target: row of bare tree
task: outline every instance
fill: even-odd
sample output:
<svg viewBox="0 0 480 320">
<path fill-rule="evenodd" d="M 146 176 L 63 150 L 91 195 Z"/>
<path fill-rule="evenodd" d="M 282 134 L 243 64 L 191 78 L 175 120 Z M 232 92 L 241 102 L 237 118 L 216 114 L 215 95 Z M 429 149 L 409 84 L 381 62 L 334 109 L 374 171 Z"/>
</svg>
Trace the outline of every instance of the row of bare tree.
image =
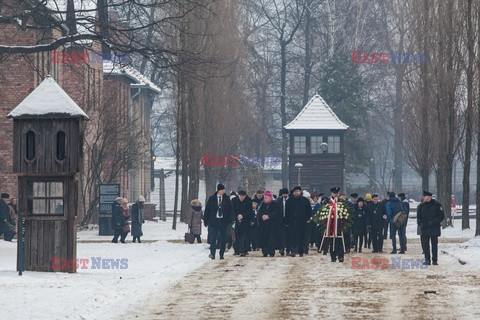
<svg viewBox="0 0 480 320">
<path fill-rule="evenodd" d="M 154 145 L 161 148 L 167 146 L 177 158 L 176 198 L 180 200 L 180 215 L 183 220 L 190 199 L 198 198 L 201 154 L 230 155 L 243 153 L 282 156 L 282 183 L 287 186 L 287 136 L 283 126 L 296 115 L 314 93 L 320 93 L 342 120 L 352 128 L 347 137 L 347 167 L 350 172 L 365 176 L 369 182 L 368 189 L 380 192 L 404 189 L 403 176 L 413 170 L 421 177 L 423 189 L 432 188 L 431 176 L 435 178 L 436 194 L 448 213 L 444 226 L 451 224 L 450 199 L 452 192 L 452 173 L 456 158 L 463 162 L 463 228 L 469 228 L 468 212 L 472 160 L 479 161 L 478 141 L 480 61 L 478 49 L 480 40 L 479 0 L 391 0 L 161 0 L 135 1 L 115 0 L 83 1 L 69 0 L 66 7 L 52 5 L 56 0 L 41 1 L 49 8 L 47 13 L 40 4 L 35 9 L 3 10 L 0 23 L 18 23 L 23 28 L 49 29 L 67 25 L 68 29 L 61 38 L 44 39 L 34 46 L 0 46 L 0 58 L 13 53 L 29 53 L 55 49 L 70 42 L 87 39 L 103 42 L 104 49 L 129 53 L 137 67 L 166 91 L 157 104 L 162 108 L 154 112 L 152 132 L 155 138 Z M 262 185 L 262 171 L 257 169 L 241 168 L 240 172 L 228 167 L 204 167 L 207 194 L 213 193 L 216 182 L 240 173 L 242 183 L 250 191 Z M 427 53 L 427 62 L 391 63 L 374 63 L 352 64 L 351 51 L 374 52 Z M 23 23 L 39 13 L 55 15 L 56 19 L 44 19 L 42 27 Z M 480 207 L 480 191 L 477 187 L 477 207 Z M 480 234 L 480 219 L 477 219 L 477 234 Z M 8 0 L 0 4 L 6 8 Z"/>
</svg>

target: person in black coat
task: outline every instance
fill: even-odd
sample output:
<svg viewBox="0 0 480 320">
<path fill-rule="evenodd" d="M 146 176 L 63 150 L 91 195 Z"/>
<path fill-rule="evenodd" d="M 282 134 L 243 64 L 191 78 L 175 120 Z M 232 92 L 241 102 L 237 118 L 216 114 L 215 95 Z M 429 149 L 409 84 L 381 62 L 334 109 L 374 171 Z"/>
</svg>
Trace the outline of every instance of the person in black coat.
<svg viewBox="0 0 480 320">
<path fill-rule="evenodd" d="M 377 210 L 378 210 L 379 214 L 385 219 L 384 225 L 382 227 L 383 240 L 387 239 L 388 230 L 389 224 L 387 217 L 388 217 L 387 214 L 386 206 L 387 204 L 390 200 L 390 192 L 387 192 L 386 194 L 386 198 L 385 198 L 381 201 L 379 206 Z"/>
<path fill-rule="evenodd" d="M 373 194 L 372 197 L 373 202 L 371 206 L 366 206 L 367 220 L 367 227 L 370 226 L 370 232 L 372 239 L 373 253 L 379 253 L 383 252 L 383 243 L 384 239 L 383 234 L 383 230 L 386 220 L 381 210 L 382 206 L 382 202 L 380 202 L 378 194 Z"/>
<path fill-rule="evenodd" d="M 367 233 L 366 215 L 366 211 L 364 205 L 364 198 L 360 197 L 355 205 L 353 220 L 352 233 L 354 238 L 355 252 L 362 252 L 363 240 Z"/>
<path fill-rule="evenodd" d="M 137 239 L 139 244 L 141 241 L 140 237 L 143 236 L 142 225 L 144 223 L 145 223 L 144 219 L 144 215 L 143 208 L 144 210 L 145 199 L 144 197 L 140 195 L 137 202 L 132 205 L 132 226 L 131 231 L 133 238 L 133 242 L 135 243 Z"/>
<path fill-rule="evenodd" d="M 12 229 L 13 225 L 14 222 L 13 222 L 10 214 L 10 210 L 7 203 L 10 197 L 10 195 L 6 193 L 2 193 L 1 195 L 0 202 L 0 235 L 4 234 L 4 240 L 7 241 L 11 242 L 14 236 L 15 236 L 15 233 Z"/>
<path fill-rule="evenodd" d="M 113 203 L 112 204 L 112 210 L 111 225 L 113 230 L 114 228 L 114 236 L 112 240 L 112 243 L 118 243 L 118 238 L 122 236 L 124 224 L 124 221 L 122 213 L 121 203 L 123 199 L 122 197 L 117 197 Z"/>
<path fill-rule="evenodd" d="M 444 210 L 441 204 L 432 198 L 432 193 L 424 190 L 424 199 L 423 203 L 419 205 L 417 215 L 417 223 L 421 229 L 421 239 L 422 247 L 424 252 L 425 260 L 424 265 L 430 265 L 432 261 L 434 266 L 438 264 L 438 237 L 441 236 L 441 223 L 445 217 Z M 432 246 L 432 255 L 430 255 L 430 241 Z"/>
<path fill-rule="evenodd" d="M 285 249 L 289 253 L 288 237 L 288 233 L 286 225 L 286 220 L 285 216 L 286 212 L 286 201 L 288 200 L 289 192 L 287 188 L 282 188 L 284 189 L 279 190 L 279 197 L 275 201 L 277 202 L 280 213 L 279 215 L 279 219 L 276 219 L 275 225 L 276 225 L 278 239 L 277 244 L 277 248 L 281 256 L 285 256 Z"/>
<path fill-rule="evenodd" d="M 252 221 L 253 223 L 254 219 L 252 208 L 252 202 L 251 198 L 247 196 L 246 192 L 244 190 L 240 190 L 237 197 L 233 198 L 232 202 L 233 212 L 235 220 L 235 232 L 236 242 L 235 247 L 238 251 L 241 257 L 245 257 L 248 252 L 249 246 L 249 237 Z"/>
<path fill-rule="evenodd" d="M 217 184 L 217 192 L 210 196 L 206 204 L 204 216 L 204 224 L 208 229 L 209 234 L 211 234 L 210 243 L 210 258 L 215 259 L 216 250 L 218 241 L 220 260 L 224 259 L 224 254 L 225 250 L 227 226 L 233 221 L 233 211 L 229 197 L 225 193 L 225 187 L 221 184 Z"/>
<path fill-rule="evenodd" d="M 297 253 L 301 256 L 303 256 L 306 243 L 306 228 L 308 223 L 311 223 L 312 209 L 309 200 L 302 196 L 302 190 L 300 186 L 296 186 L 292 191 L 291 195 L 286 202 L 286 222 L 288 229 L 291 253 L 291 257 L 295 257 Z"/>
<path fill-rule="evenodd" d="M 277 202 L 273 201 L 272 195 L 270 191 L 266 191 L 264 195 L 264 200 L 261 205 L 259 211 L 259 246 L 261 247 L 264 258 L 268 256 L 274 257 L 275 253 L 275 249 L 277 246 L 277 231 L 275 221 L 280 218 L 280 211 Z"/>
</svg>

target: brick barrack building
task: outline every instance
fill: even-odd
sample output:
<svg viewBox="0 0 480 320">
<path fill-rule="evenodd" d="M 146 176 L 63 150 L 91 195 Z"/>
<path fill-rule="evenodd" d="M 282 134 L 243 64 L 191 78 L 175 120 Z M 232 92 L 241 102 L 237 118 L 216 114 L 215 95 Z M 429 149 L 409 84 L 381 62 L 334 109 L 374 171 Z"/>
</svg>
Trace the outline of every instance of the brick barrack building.
<svg viewBox="0 0 480 320">
<path fill-rule="evenodd" d="M 124 148 L 134 146 L 136 157 L 111 173 L 113 167 L 108 165 L 115 162 L 114 155 L 109 152 L 100 156 L 106 157 L 101 168 L 102 182 L 121 184 L 121 195 L 133 202 L 140 194 L 150 201 L 151 163 L 150 114 L 155 96 L 161 90 L 133 67 L 116 65 L 109 61 L 93 61 L 86 63 L 56 63 L 51 51 L 45 51 L 28 54 L 0 54 L 0 192 L 8 192 L 12 197 L 17 197 L 17 178 L 12 172 L 13 139 L 12 135 L 13 123 L 6 116 L 41 83 L 50 74 L 62 88 L 91 118 L 87 126 L 84 157 L 85 180 L 92 171 L 99 156 L 89 149 L 98 139 L 98 130 L 104 130 L 106 123 L 122 126 L 127 133 L 126 137 L 120 137 L 112 144 L 121 152 L 126 152 Z M 50 42 L 68 33 L 68 26 L 59 23 L 56 27 L 45 30 L 57 17 L 47 11 L 41 15 L 38 10 L 35 14 L 25 16 L 24 20 L 16 19 L 0 21 L 0 46 L 32 46 Z M 5 0 L 0 2 L 0 16 L 6 17 L 18 16 L 29 8 L 34 1 Z M 101 44 L 95 41 L 81 41 L 54 50 L 66 52 L 70 57 L 74 52 L 80 55 L 93 52 L 102 52 Z M 86 211 L 91 198 L 96 196 L 97 192 L 96 188 L 86 188 L 87 181 L 83 181 L 84 205 L 80 205 L 78 221 L 82 221 L 82 216 Z M 77 2 L 81 5 L 94 5 L 97 1 Z M 135 138 L 134 143 L 128 143 L 125 139 Z M 114 118 L 107 119 L 107 115 L 114 115 Z M 27 25 L 39 28 L 24 28 Z"/>
</svg>

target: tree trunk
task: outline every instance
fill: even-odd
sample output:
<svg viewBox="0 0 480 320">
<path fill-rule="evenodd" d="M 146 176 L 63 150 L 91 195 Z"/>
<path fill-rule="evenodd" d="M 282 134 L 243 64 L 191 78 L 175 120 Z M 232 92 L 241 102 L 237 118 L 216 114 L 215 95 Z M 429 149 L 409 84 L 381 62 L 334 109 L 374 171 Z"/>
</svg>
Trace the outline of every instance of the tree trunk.
<svg viewBox="0 0 480 320">
<path fill-rule="evenodd" d="M 476 227 L 475 236 L 480 236 L 480 178 L 480 146 L 478 146 L 480 139 L 480 101 L 477 105 L 478 110 L 477 111 L 477 155 L 477 172 L 476 179 L 477 183 L 476 188 Z M 477 58 L 477 71 L 480 75 L 480 60 Z M 480 19 L 477 18 L 477 29 L 480 28 Z M 477 37 L 477 46 L 480 46 L 480 37 Z M 480 7 L 478 7 L 477 16 L 480 16 Z M 480 77 L 477 77 L 479 82 L 478 85 L 480 85 Z"/>
<path fill-rule="evenodd" d="M 395 169 L 394 174 L 394 180 L 395 184 L 393 187 L 396 192 L 401 192 L 402 188 L 403 164 L 403 98 L 403 92 L 402 90 L 405 72 L 405 67 L 403 64 L 399 64 L 399 65 L 395 67 L 396 73 L 396 105 L 394 111 L 394 126 L 395 130 L 394 147 L 394 165 Z M 401 48 L 404 46 L 401 44 Z"/>
<path fill-rule="evenodd" d="M 462 230 L 470 228 L 469 222 L 470 182 L 471 160 L 473 128 L 473 116 L 474 112 L 473 107 L 473 67 L 475 55 L 472 23 L 472 0 L 467 0 L 467 47 L 468 53 L 467 80 L 467 107 L 465 120 L 466 126 L 465 139 L 465 156 L 463 178 L 462 212 Z"/>
<path fill-rule="evenodd" d="M 305 55 L 304 78 L 303 102 L 302 107 L 306 105 L 309 100 L 310 82 L 311 75 L 312 69 L 312 64 L 311 59 L 312 61 L 311 36 L 310 37 L 311 29 L 311 12 L 308 8 L 306 14 L 305 20 L 306 18 L 305 25 Z"/>
<path fill-rule="evenodd" d="M 288 142 L 287 133 L 285 129 L 286 124 L 287 120 L 286 109 L 286 79 L 287 67 L 286 48 L 287 44 L 284 40 L 280 40 L 281 52 L 281 112 L 282 134 L 282 186 L 288 186 L 288 162 L 287 154 Z"/>
</svg>

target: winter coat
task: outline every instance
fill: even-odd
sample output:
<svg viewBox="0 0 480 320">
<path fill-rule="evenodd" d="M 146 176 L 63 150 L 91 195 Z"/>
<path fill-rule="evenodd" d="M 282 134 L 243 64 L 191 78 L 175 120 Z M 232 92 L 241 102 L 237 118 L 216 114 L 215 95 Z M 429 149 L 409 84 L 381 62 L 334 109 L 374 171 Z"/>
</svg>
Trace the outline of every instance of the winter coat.
<svg viewBox="0 0 480 320">
<path fill-rule="evenodd" d="M 367 225 L 370 225 L 372 229 L 376 231 L 383 230 L 386 221 L 383 217 L 382 208 L 383 206 L 381 201 L 376 204 L 372 202 L 371 204 L 367 204 L 366 209 L 367 213 L 366 218 L 367 216 Z"/>
<path fill-rule="evenodd" d="M 312 209 L 310 203 L 308 199 L 302 196 L 297 198 L 292 195 L 287 199 L 286 205 L 286 215 L 285 220 L 288 227 L 289 239 L 291 247 L 304 246 L 306 237 L 307 220 L 308 222 L 312 216 Z"/>
<path fill-rule="evenodd" d="M 353 219 L 352 234 L 355 236 L 365 236 L 367 232 L 366 214 L 366 210 L 365 207 L 360 208 L 358 205 L 355 205 L 355 209 L 353 215 Z"/>
<path fill-rule="evenodd" d="M 246 196 L 242 202 L 239 197 L 235 197 L 232 201 L 233 214 L 235 222 L 235 231 L 237 235 L 248 234 L 251 228 L 251 223 L 254 222 L 254 214 L 252 208 L 252 201 L 250 197 Z M 243 216 L 242 221 L 238 220 L 238 214 Z"/>
<path fill-rule="evenodd" d="M 217 211 L 220 210 L 223 216 L 222 221 L 225 226 L 233 222 L 233 211 L 229 197 L 224 193 L 222 197 L 222 204 L 220 208 L 218 208 L 217 193 L 216 191 L 207 201 L 204 214 L 204 224 L 206 227 L 210 225 L 214 225 L 216 221 Z"/>
<path fill-rule="evenodd" d="M 132 236 L 136 237 L 140 237 L 143 236 L 142 225 L 144 222 L 144 213 L 140 206 L 140 205 L 138 201 L 136 203 L 132 205 L 132 219 L 131 232 Z"/>
<path fill-rule="evenodd" d="M 272 200 L 270 204 L 263 202 L 260 207 L 258 215 L 259 225 L 259 230 L 258 247 L 266 249 L 275 249 L 279 246 L 278 241 L 278 237 L 277 233 L 276 224 L 280 218 L 280 212 L 279 208 L 278 203 Z M 269 219 L 264 221 L 262 218 L 264 215 L 268 215 Z"/>
<path fill-rule="evenodd" d="M 122 209 L 120 205 L 116 200 L 112 205 L 112 209 L 111 226 L 114 229 L 118 229 L 123 228 L 123 224 Z"/>
<path fill-rule="evenodd" d="M 202 231 L 202 220 L 204 217 L 203 212 L 201 206 L 199 207 L 191 207 L 187 214 L 186 220 L 188 224 L 189 229 L 193 235 L 201 235 Z"/>
<path fill-rule="evenodd" d="M 262 203 L 263 203 L 264 199 L 263 197 L 259 199 L 258 199 L 255 194 L 252 198 L 252 202 L 256 202 L 257 204 L 257 208 L 259 208 Z"/>
<path fill-rule="evenodd" d="M 277 236 L 277 248 L 275 249 L 282 250 L 287 246 L 287 237 L 286 220 L 284 216 L 283 201 L 284 197 L 278 197 L 275 201 L 277 204 L 278 210 L 278 214 L 279 218 L 275 220 L 275 228 Z M 286 213 L 286 207 L 285 209 L 285 215 Z"/>
<path fill-rule="evenodd" d="M 394 197 L 387 203 L 386 208 L 388 219 L 391 224 L 393 224 L 395 215 L 401 211 L 406 212 L 407 212 L 403 202 L 401 202 L 398 198 Z"/>
<path fill-rule="evenodd" d="M 417 210 L 417 224 L 421 227 L 421 236 L 427 236 L 436 237 L 441 236 L 441 222 L 445 219 L 444 209 L 440 203 L 433 199 L 431 201 L 420 204 Z"/>
<path fill-rule="evenodd" d="M 10 212 L 7 204 L 1 199 L 0 200 L 0 235 L 10 230 L 10 222 L 9 224 L 10 218 Z"/>
</svg>

